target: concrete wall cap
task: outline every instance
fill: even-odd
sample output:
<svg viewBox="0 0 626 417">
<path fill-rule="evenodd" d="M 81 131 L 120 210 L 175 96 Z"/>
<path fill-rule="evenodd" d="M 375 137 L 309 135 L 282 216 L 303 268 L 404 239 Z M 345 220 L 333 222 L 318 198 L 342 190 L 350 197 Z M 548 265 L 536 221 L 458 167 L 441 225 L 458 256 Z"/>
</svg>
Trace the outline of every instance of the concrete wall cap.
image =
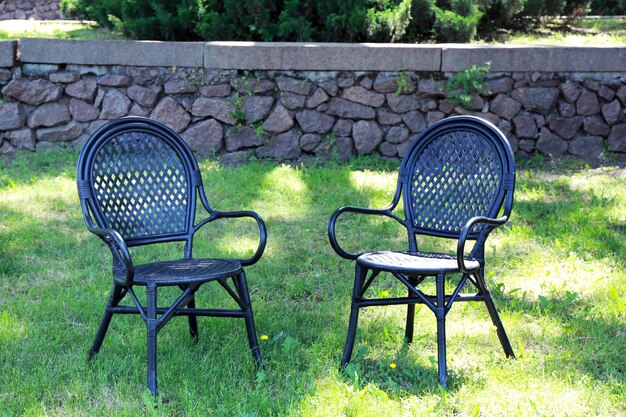
<svg viewBox="0 0 626 417">
<path fill-rule="evenodd" d="M 411 44 L 337 43 L 244 42 L 224 41 L 203 43 L 198 42 L 118 41 L 96 40 L 85 41 L 75 40 L 25 38 L 19 41 L 19 60 L 23 63 L 52 64 L 68 64 L 98 66 L 114 65 L 200 67 L 216 69 L 284 70 L 319 71 L 390 71 L 454 72 L 490 62 L 492 72 L 604 72 L 622 72 L 626 66 L 626 47 L 484 45 L 452 44 L 427 45 Z M 9 67 L 16 64 L 16 41 L 0 41 L 0 67 Z"/>
<path fill-rule="evenodd" d="M 113 65 L 202 67 L 203 43 L 199 42 L 175 42 L 108 40 L 72 40 L 50 39 L 36 39 L 26 38 L 19 41 L 21 55 L 20 60 L 27 63 L 59 63 L 89 65 Z"/>
<path fill-rule="evenodd" d="M 475 65 L 483 65 L 487 62 L 491 62 L 491 72 L 522 72 L 531 71 L 554 72 L 602 72 L 623 71 L 626 66 L 626 47 L 594 46 L 530 46 L 508 45 L 479 45 L 450 44 L 442 46 L 442 72 L 453 72 L 462 70 Z"/>
<path fill-rule="evenodd" d="M 204 63 L 205 68 L 232 69 L 284 70 L 324 71 L 430 71 L 439 71 L 441 60 L 441 47 L 436 45 L 394 44 L 352 43 L 298 43 L 276 42 L 248 42 L 218 41 L 205 44 Z"/>
</svg>

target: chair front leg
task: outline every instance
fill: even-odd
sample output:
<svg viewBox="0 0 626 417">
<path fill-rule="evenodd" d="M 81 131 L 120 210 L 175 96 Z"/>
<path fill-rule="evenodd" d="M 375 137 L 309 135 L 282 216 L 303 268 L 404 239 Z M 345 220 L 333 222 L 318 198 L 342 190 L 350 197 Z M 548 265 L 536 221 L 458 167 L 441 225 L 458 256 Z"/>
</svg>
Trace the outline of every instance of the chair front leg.
<svg viewBox="0 0 626 417">
<path fill-rule="evenodd" d="M 108 301 L 99 327 L 91 348 L 88 354 L 87 362 L 90 362 L 100 349 L 107 331 L 113 315 L 111 308 L 116 306 L 123 297 L 122 294 L 122 287 L 115 284 L 112 290 Z"/>
<path fill-rule="evenodd" d="M 253 312 L 250 299 L 245 272 L 243 270 L 234 278 L 237 290 L 241 301 L 243 311 L 249 344 L 252 354 L 257 366 L 260 367 L 262 363 L 254 321 Z"/>
<path fill-rule="evenodd" d="M 435 312 L 437 323 L 437 335 L 438 357 L 438 377 L 440 385 L 445 388 L 447 383 L 446 345 L 445 318 L 446 313 L 445 308 L 445 274 L 440 271 L 436 278 L 436 294 L 437 304 Z"/>
<path fill-rule="evenodd" d="M 147 318 L 146 322 L 147 332 L 147 380 L 148 388 L 155 398 L 157 395 L 157 334 L 158 332 L 157 327 L 158 323 L 157 316 L 157 286 L 153 283 L 149 283 L 147 287 Z"/>
<path fill-rule="evenodd" d="M 355 269 L 355 278 L 351 306 L 351 310 L 347 337 L 341 362 L 341 367 L 344 367 L 350 361 L 352 354 L 355 341 L 357 326 L 358 322 L 359 308 L 358 304 L 362 298 L 362 290 L 365 278 L 368 270 L 357 263 Z"/>
<path fill-rule="evenodd" d="M 497 334 L 506 356 L 509 358 L 515 358 L 515 355 L 510 343 L 502 322 L 500 318 L 490 292 L 483 277 L 482 270 L 476 280 L 480 291 L 485 297 L 485 302 L 492 322 L 496 329 Z"/>
</svg>

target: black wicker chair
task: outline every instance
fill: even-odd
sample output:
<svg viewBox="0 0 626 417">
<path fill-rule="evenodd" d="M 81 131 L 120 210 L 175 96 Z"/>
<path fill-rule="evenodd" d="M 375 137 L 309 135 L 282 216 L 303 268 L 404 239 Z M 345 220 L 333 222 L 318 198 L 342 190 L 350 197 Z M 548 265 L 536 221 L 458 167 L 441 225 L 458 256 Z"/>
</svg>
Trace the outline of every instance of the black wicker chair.
<svg viewBox="0 0 626 417">
<path fill-rule="evenodd" d="M 197 316 L 244 317 L 250 347 L 256 363 L 260 365 L 261 361 L 245 273 L 242 267 L 256 263 L 263 253 L 266 243 L 266 230 L 263 220 L 252 211 L 220 212 L 210 206 L 203 188 L 201 173 L 190 149 L 178 135 L 165 126 L 149 119 L 137 117 L 130 117 L 110 122 L 94 133 L 84 146 L 79 159 L 77 173 L 77 186 L 85 221 L 90 231 L 102 239 L 111 250 L 113 261 L 113 288 L 99 328 L 88 356 L 89 361 L 99 351 L 113 314 L 139 314 L 147 326 L 147 385 L 153 395 L 157 396 L 157 333 L 172 317 L 180 315 L 188 316 L 191 337 L 198 338 Z M 259 225 L 259 246 L 251 258 L 243 260 L 193 258 L 193 235 L 203 226 L 215 220 L 236 217 L 251 217 Z M 184 242 L 184 253 L 180 260 L 134 265 L 128 248 L 165 242 Z M 195 294 L 201 285 L 210 281 L 217 281 L 237 303 L 239 309 L 201 309 L 195 307 Z M 157 289 L 163 286 L 176 286 L 183 292 L 170 307 L 157 306 Z M 208 213 L 206 218 L 196 223 L 197 199 Z M 146 287 L 146 306 L 142 305 L 133 287 Z M 129 306 L 119 304 L 127 295 L 132 301 Z"/>
<path fill-rule="evenodd" d="M 489 123 L 473 116 L 459 116 L 445 119 L 431 126 L 418 136 L 407 151 L 401 165 L 395 195 L 390 205 L 380 210 L 355 207 L 340 207 L 331 216 L 328 231 L 330 243 L 339 256 L 356 261 L 356 268 L 348 333 L 341 364 L 346 365 L 350 360 L 355 340 L 359 310 L 363 307 L 404 304 L 408 305 L 405 337 L 408 343 L 412 342 L 416 303 L 425 304 L 435 315 L 437 320 L 438 372 L 439 383 L 446 387 L 446 353 L 445 324 L 446 316 L 455 301 L 484 301 L 507 357 L 515 357 L 484 278 L 484 244 L 490 232 L 507 221 L 512 208 L 515 179 L 514 159 L 509 143 L 498 129 Z M 337 241 L 335 229 L 338 216 L 347 212 L 385 216 L 395 219 L 408 230 L 408 250 L 404 252 L 384 251 L 360 253 L 350 253 L 341 248 Z M 367 299 L 365 293 L 380 272 L 389 272 L 409 289 L 407 297 Z M 419 252 L 416 236 L 425 235 L 458 240 L 456 255 Z M 435 277 L 435 294 L 430 296 L 417 287 L 428 277 Z M 453 274 L 460 276 L 453 291 L 445 293 L 446 276 Z M 393 213 L 402 195 L 404 206 L 404 221 Z M 469 254 L 464 253 L 467 239 L 475 242 Z"/>
</svg>

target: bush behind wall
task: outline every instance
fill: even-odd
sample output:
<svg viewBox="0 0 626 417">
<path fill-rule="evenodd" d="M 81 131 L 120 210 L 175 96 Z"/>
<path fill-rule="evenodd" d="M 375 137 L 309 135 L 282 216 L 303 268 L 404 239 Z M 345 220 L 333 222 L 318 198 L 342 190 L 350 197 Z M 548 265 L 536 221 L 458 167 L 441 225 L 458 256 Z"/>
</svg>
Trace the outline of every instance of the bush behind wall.
<svg viewBox="0 0 626 417">
<path fill-rule="evenodd" d="M 608 13 L 625 13 L 626 0 L 238 0 L 61 0 L 63 15 L 95 20 L 103 26 L 120 30 L 130 37 L 137 39 L 178 41 L 203 40 L 338 42 L 420 42 L 437 40 L 447 42 L 468 42 L 474 38 L 478 29 L 493 29 L 510 27 L 518 16 L 538 17 L 548 15 L 578 15 L 587 13 L 590 9 Z"/>
</svg>

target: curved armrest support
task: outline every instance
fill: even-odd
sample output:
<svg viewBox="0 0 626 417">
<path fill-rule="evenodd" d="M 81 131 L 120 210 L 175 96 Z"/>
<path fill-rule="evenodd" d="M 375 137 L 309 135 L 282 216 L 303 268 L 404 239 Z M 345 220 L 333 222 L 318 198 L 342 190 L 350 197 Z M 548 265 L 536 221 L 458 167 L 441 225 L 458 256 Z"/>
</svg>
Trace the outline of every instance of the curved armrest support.
<svg viewBox="0 0 626 417">
<path fill-rule="evenodd" d="M 252 211 L 239 211 L 227 212 L 213 211 L 209 221 L 217 220 L 221 218 L 233 218 L 250 217 L 255 220 L 259 228 L 259 244 L 253 256 L 247 259 L 241 260 L 240 261 L 243 266 L 251 265 L 257 262 L 260 258 L 265 250 L 267 239 L 267 232 L 265 223 L 257 213 Z M 196 226 L 196 230 L 206 223 L 202 222 Z"/>
<path fill-rule="evenodd" d="M 134 276 L 134 268 L 131 256 L 127 246 L 120 234 L 116 231 L 112 229 L 94 228 L 90 227 L 89 230 L 94 234 L 100 237 L 108 246 L 111 251 L 113 258 L 113 273 L 114 281 L 118 284 L 125 287 L 128 286 L 132 283 Z"/>
<path fill-rule="evenodd" d="M 464 273 L 468 273 L 468 271 L 465 267 L 464 260 L 465 245 L 469 234 L 474 227 L 478 224 L 486 224 L 493 227 L 497 227 L 504 224 L 508 221 L 508 217 L 506 215 L 496 219 L 480 216 L 471 218 L 464 226 L 461 232 L 457 246 L 457 259 L 459 270 Z"/>
<path fill-rule="evenodd" d="M 401 224 L 406 227 L 405 222 L 390 212 L 393 209 L 394 205 L 388 207 L 383 209 L 374 209 L 351 206 L 346 206 L 338 208 L 331 216 L 328 228 L 328 235 L 330 243 L 332 247 L 338 255 L 344 258 L 354 260 L 361 254 L 356 254 L 348 252 L 341 248 L 337 241 L 335 229 L 337 220 L 340 215 L 346 212 L 371 215 L 383 215 L 397 221 Z"/>
</svg>

